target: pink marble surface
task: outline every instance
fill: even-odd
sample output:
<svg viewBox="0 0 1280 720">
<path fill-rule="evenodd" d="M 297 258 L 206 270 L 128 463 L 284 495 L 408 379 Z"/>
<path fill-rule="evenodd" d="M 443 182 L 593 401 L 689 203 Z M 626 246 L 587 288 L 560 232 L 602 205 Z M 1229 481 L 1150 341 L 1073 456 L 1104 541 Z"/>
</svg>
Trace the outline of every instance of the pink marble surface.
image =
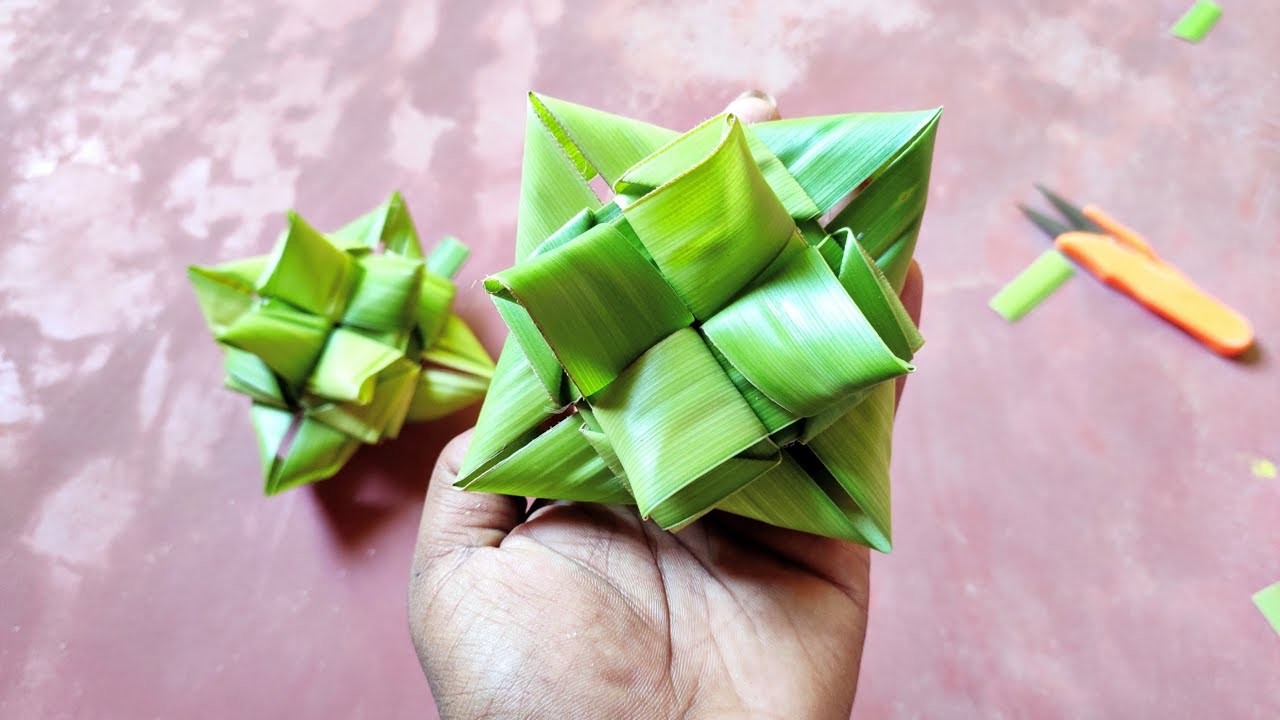
<svg viewBox="0 0 1280 720">
<path fill-rule="evenodd" d="M 404 584 L 428 466 L 444 439 L 470 418 L 413 428 L 397 445 L 366 451 L 335 481 L 264 500 L 245 399 L 218 389 L 218 358 L 183 278 L 183 266 L 267 249 L 288 206 L 330 227 L 402 188 L 427 236 L 456 232 L 477 249 L 462 275 L 461 311 L 496 350 L 504 328 L 473 281 L 509 260 L 518 187 L 524 93 L 528 88 L 685 128 L 749 86 L 772 90 L 790 115 L 947 105 L 938 142 L 931 204 L 921 240 L 928 344 L 901 410 L 896 458 L 896 552 L 875 562 L 874 607 L 856 717 L 1280 718 L 1280 643 L 1249 602 L 1250 593 L 1280 578 L 1280 482 L 1251 475 L 1252 457 L 1280 458 L 1280 382 L 1272 349 L 1280 331 L 1275 275 L 1280 255 L 1280 6 L 1265 0 L 1233 2 L 1206 43 L 1192 47 L 1165 34 L 1186 0 L 992 3 L 979 0 L 811 0 L 802 4 L 686 2 L 633 8 L 632 2 L 412 3 L 405 0 L 173 0 L 142 3 L 6 0 L 0 4 L 0 469 L 0 718 L 424 717 L 435 713 L 406 634 Z M 1088 278 L 1074 281 L 1019 326 L 1007 326 L 984 307 L 987 297 L 1044 246 L 1013 208 L 1037 180 L 1094 200 L 1149 234 L 1167 256 L 1254 319 L 1265 350 L 1252 364 L 1225 363 Z"/>
</svg>

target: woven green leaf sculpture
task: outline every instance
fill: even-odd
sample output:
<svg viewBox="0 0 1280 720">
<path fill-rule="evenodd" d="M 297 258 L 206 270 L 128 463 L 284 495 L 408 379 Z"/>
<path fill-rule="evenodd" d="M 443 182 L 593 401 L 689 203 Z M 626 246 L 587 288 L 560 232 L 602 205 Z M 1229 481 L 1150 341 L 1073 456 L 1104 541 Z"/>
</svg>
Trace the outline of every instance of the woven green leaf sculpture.
<svg viewBox="0 0 1280 720">
<path fill-rule="evenodd" d="M 887 552 L 891 542 L 888 474 L 895 378 L 913 369 L 909 362 L 923 341 L 898 299 L 924 210 L 938 111 L 790 119 L 747 127 L 730 115 L 718 116 L 683 134 L 543 96 L 530 95 L 515 266 L 487 278 L 486 287 L 511 330 L 457 485 L 472 490 L 579 501 L 634 504 L 663 528 L 678 530 L 714 508 L 803 531 L 856 541 Z M 590 183 L 599 175 L 615 193 L 607 203 L 598 199 Z"/>
<path fill-rule="evenodd" d="M 190 267 L 188 274 L 209 327 L 225 354 L 226 385 L 253 398 L 252 417 L 259 440 L 267 495 L 334 475 L 361 444 L 396 437 L 404 422 L 436 419 L 481 399 L 493 375 L 493 363 L 468 326 L 450 311 L 456 290 L 451 280 L 469 253 L 456 239 L 447 238 L 425 259 L 410 216 L 398 193 L 382 206 L 330 235 L 319 233 L 294 213 L 288 214 L 288 226 L 272 253 L 211 267 Z"/>
</svg>

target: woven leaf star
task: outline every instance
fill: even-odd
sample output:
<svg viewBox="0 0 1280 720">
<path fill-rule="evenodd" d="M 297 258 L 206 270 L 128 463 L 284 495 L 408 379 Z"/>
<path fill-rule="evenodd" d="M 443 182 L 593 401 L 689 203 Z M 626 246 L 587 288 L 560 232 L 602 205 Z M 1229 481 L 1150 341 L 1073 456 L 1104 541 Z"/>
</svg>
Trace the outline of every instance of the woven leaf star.
<svg viewBox="0 0 1280 720">
<path fill-rule="evenodd" d="M 288 226 L 272 253 L 209 267 L 190 267 L 188 273 L 209 328 L 225 353 L 226 386 L 253 398 L 251 415 L 259 441 L 267 495 L 334 475 L 361 445 L 397 436 L 404 422 L 436 419 L 480 400 L 493 374 L 493 362 L 466 324 L 450 311 L 456 290 L 451 280 L 469 253 L 465 246 L 449 237 L 425 258 L 407 208 L 397 192 L 385 204 L 330 235 L 319 233 L 294 212 L 288 214 Z"/>
<path fill-rule="evenodd" d="M 683 134 L 535 94 L 530 96 L 515 266 L 489 277 L 485 284 L 510 332 L 457 485 L 471 490 L 577 501 L 630 504 L 665 529 L 678 530 L 714 509 L 889 551 L 891 538 L 888 471 L 896 378 L 912 370 L 910 360 L 923 341 L 898 297 L 915 245 L 923 212 L 939 110 L 790 119 L 747 127 L 731 115 L 717 116 Z M 599 200 L 589 184 L 599 175 L 615 193 L 607 203 Z"/>
</svg>

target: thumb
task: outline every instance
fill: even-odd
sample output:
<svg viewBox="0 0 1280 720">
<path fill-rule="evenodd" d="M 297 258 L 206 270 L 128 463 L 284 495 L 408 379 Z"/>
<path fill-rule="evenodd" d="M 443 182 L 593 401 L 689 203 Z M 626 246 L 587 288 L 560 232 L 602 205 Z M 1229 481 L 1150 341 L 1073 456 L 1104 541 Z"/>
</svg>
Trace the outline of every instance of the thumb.
<svg viewBox="0 0 1280 720">
<path fill-rule="evenodd" d="M 770 94 L 757 90 L 749 90 L 736 98 L 727 106 L 726 111 L 738 117 L 746 124 L 751 124 L 781 119 L 776 100 Z"/>
<path fill-rule="evenodd" d="M 924 282 L 921 270 L 917 262 L 912 259 L 907 272 L 900 296 L 904 306 L 911 320 L 918 326 L 920 325 L 923 298 Z M 902 376 L 896 380 L 895 409 L 900 400 L 905 387 L 906 376 Z"/>
<path fill-rule="evenodd" d="M 454 486 L 464 456 L 474 431 L 468 430 L 452 440 L 443 450 L 433 470 L 424 505 L 415 555 L 415 569 L 421 569 L 427 561 L 465 548 L 496 547 L 510 531 L 524 520 L 525 499 L 520 497 L 465 491 Z"/>
</svg>

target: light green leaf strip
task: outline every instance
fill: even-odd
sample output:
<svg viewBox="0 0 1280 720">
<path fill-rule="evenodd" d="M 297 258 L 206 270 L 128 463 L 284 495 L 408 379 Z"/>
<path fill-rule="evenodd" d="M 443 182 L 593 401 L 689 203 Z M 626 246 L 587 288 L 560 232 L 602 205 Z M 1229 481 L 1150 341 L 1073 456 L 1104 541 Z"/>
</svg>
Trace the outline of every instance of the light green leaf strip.
<svg viewBox="0 0 1280 720">
<path fill-rule="evenodd" d="M 458 316 L 449 313 L 435 343 L 422 353 L 421 358 L 424 363 L 433 364 L 457 371 L 462 374 L 475 377 L 486 382 L 492 378 L 494 370 L 494 363 L 470 327 Z"/>
<path fill-rule="evenodd" d="M 1050 248 L 1043 253 L 996 294 L 989 302 L 989 307 L 1006 320 L 1013 323 L 1019 320 L 1047 298 L 1075 274 L 1074 264 L 1055 249 Z"/>
<path fill-rule="evenodd" d="M 657 126 L 549 97 L 530 93 L 530 105 L 569 154 L 586 180 L 590 180 L 597 172 L 611 185 L 631 166 L 677 137 L 679 133 Z"/>
<path fill-rule="evenodd" d="M 825 212 L 880 172 L 914 140 L 930 132 L 940 114 L 939 110 L 904 113 L 858 114 L 778 120 L 753 126 L 752 130 L 783 163 L 820 209 Z"/>
<path fill-rule="evenodd" d="M 258 436 L 266 494 L 271 495 L 296 486 L 331 476 L 352 456 L 361 443 L 326 425 L 285 410 L 255 405 L 251 410 L 251 418 Z"/>
<path fill-rule="evenodd" d="M 489 292 L 508 294 L 529 313 L 537 337 L 543 338 L 582 393 L 589 395 L 611 383 L 620 372 L 655 343 L 676 330 L 691 325 L 694 319 L 654 267 L 629 245 L 626 239 L 610 225 L 598 225 L 579 236 L 576 240 L 487 279 L 485 285 Z"/>
<path fill-rule="evenodd" d="M 904 147 L 895 153 L 881 153 L 877 158 L 887 155 L 892 158 L 886 167 L 872 175 L 870 184 L 860 190 L 826 227 L 831 234 L 842 228 L 849 229 L 868 254 L 879 261 L 896 243 L 909 243 L 914 247 L 915 237 L 926 204 L 936 129 L 939 117 L 938 110 L 925 113 L 910 113 L 909 118 L 925 121 L 917 126 Z M 897 273 L 884 268 L 886 276 L 895 281 Z M 900 283 L 893 282 L 895 289 L 901 291 Z M 905 261 L 900 272 L 905 274 Z"/>
<path fill-rule="evenodd" d="M 489 276 L 485 285 L 512 331 L 496 370 L 458 486 L 469 489 L 548 498 L 630 503 L 663 528 L 677 531 L 717 508 L 777 525 L 890 550 L 891 536 L 888 474 L 895 378 L 906 372 L 923 340 L 897 297 L 918 238 L 939 111 L 804 118 L 743 127 L 732 115 L 712 118 L 682 135 L 535 94 L 530 103 L 515 266 Z M 587 183 L 600 174 L 617 195 L 603 207 Z"/>
<path fill-rule="evenodd" d="M 791 216 L 797 223 L 818 218 L 822 211 L 791 174 L 785 165 L 749 128 L 744 126 L 744 131 L 752 157 L 770 187 Z"/>
<path fill-rule="evenodd" d="M 361 442 L 322 422 L 304 416 L 284 456 L 277 459 L 267 480 L 265 490 L 268 495 L 275 494 L 294 487 L 330 477 L 336 473 L 354 454 Z"/>
<path fill-rule="evenodd" d="M 442 277 L 424 272 L 419 290 L 418 305 L 416 312 L 416 329 L 424 345 L 429 346 L 436 342 L 451 314 L 451 309 L 456 293 L 456 288 L 452 282 Z"/>
<path fill-rule="evenodd" d="M 338 328 L 331 334 L 319 361 L 309 379 L 306 391 L 318 396 L 359 404 L 368 404 L 372 399 L 376 376 L 402 356 L 398 350 L 345 328 Z"/>
<path fill-rule="evenodd" d="M 555 133 L 547 126 L 545 117 L 539 113 L 532 94 L 526 121 L 526 130 L 523 159 L 523 173 L 518 214 L 516 252 L 516 261 L 525 259 L 554 232 L 584 209 L 595 210 L 601 204 L 583 173 L 585 160 L 564 135 Z"/>
<path fill-rule="evenodd" d="M 409 327 L 415 318 L 419 305 L 424 269 L 422 262 L 389 254 L 363 256 L 356 261 L 361 271 L 342 320 L 342 324 L 376 331 L 393 332 Z"/>
<path fill-rule="evenodd" d="M 413 422 L 427 421 L 441 418 L 474 404 L 476 397 L 484 395 L 489 385 L 489 379 L 486 375 L 458 372 L 444 369 L 427 367 L 418 375 L 418 386 L 412 396 L 405 420 Z"/>
<path fill-rule="evenodd" d="M 257 300 L 253 284 L 266 261 L 265 257 L 249 259 L 260 261 L 251 266 L 236 268 L 226 265 L 210 268 L 192 266 L 188 268 L 188 278 L 192 285 L 207 325 L 215 335 L 221 334 L 255 304 Z"/>
<path fill-rule="evenodd" d="M 445 236 L 426 259 L 426 269 L 435 275 L 448 279 L 453 279 L 464 264 L 470 253 L 469 248 L 453 236 Z"/>
<path fill-rule="evenodd" d="M 721 369 L 697 333 L 687 328 L 676 331 L 633 363 L 614 383 L 588 401 L 603 432 L 611 438 L 621 464 L 625 468 L 642 515 L 661 513 L 669 527 L 708 511 L 720 488 L 703 476 L 767 439 L 768 432 Z M 733 479 L 741 484 L 750 480 L 753 466 Z M 756 476 L 768 467 L 757 467 Z"/>
<path fill-rule="evenodd" d="M 841 397 L 913 370 L 911 365 L 894 355 L 827 266 L 816 249 L 807 248 L 774 275 L 764 279 L 702 325 L 709 340 L 753 384 L 776 403 L 797 416 L 816 415 Z"/>
<path fill-rule="evenodd" d="M 460 468 L 458 485 L 465 485 L 475 475 L 491 466 L 536 435 L 540 426 L 557 414 L 563 406 L 554 402 L 548 395 L 519 345 L 513 337 L 508 337 L 500 353 L 490 388 L 480 412 L 473 439 L 467 450 Z"/>
<path fill-rule="evenodd" d="M 579 429 L 582 423 L 571 417 L 563 420 L 487 471 L 462 486 L 466 489 L 507 494 L 528 495 L 549 499 L 614 504 L 633 504 L 631 496 Z"/>
<path fill-rule="evenodd" d="M 277 246 L 257 283 L 256 291 L 263 297 L 281 300 L 308 312 L 336 321 L 341 318 L 358 278 L 359 269 L 351 255 L 336 246 L 294 212 L 289 212 L 289 228 L 282 241 Z"/>
<path fill-rule="evenodd" d="M 553 350 L 539 331 L 537 326 L 525 307 L 502 288 L 493 297 L 495 306 L 500 316 L 510 329 L 509 342 L 513 341 L 524 354 L 526 361 L 547 397 L 557 407 L 567 406 L 574 399 L 568 391 L 568 379 Z"/>
<path fill-rule="evenodd" d="M 789 453 L 784 453 L 781 463 L 721 502 L 717 509 L 795 530 L 848 540 L 862 544 L 870 544 L 853 519 Z M 854 518 L 860 518 L 861 512 L 855 505 L 848 509 Z"/>
<path fill-rule="evenodd" d="M 257 303 L 228 325 L 224 331 L 215 334 L 215 338 L 226 347 L 236 348 L 253 354 L 258 357 L 292 388 L 300 388 L 305 382 L 325 346 L 332 323 L 325 318 L 298 310 L 283 302 L 268 299 Z"/>
<path fill-rule="evenodd" d="M 836 234 L 843 237 L 843 252 L 838 273 L 839 281 L 881 338 L 894 354 L 903 361 L 910 361 L 915 353 L 923 344 L 924 340 L 889 281 L 859 243 L 853 240 L 850 231 L 843 229 Z"/>
<path fill-rule="evenodd" d="M 1280 581 L 1260 591 L 1253 596 L 1252 600 L 1276 632 L 1280 635 Z"/>
<path fill-rule="evenodd" d="M 612 445 L 607 436 L 597 427 L 591 427 L 584 421 L 579 431 L 603 461 L 613 475 L 625 489 L 627 497 L 623 504 L 634 505 L 635 503 L 632 491 L 626 477 L 625 470 Z M 590 414 L 590 410 L 581 410 L 580 414 L 585 416 Z"/>
<path fill-rule="evenodd" d="M 904 230 L 897 240 L 892 242 L 876 261 L 877 266 L 888 281 L 894 292 L 900 293 L 904 285 L 906 276 L 917 244 L 921 223 L 919 218 L 917 221 Z"/>
<path fill-rule="evenodd" d="M 791 425 L 800 419 L 800 416 L 790 412 L 772 400 L 743 376 L 742 372 L 727 359 L 717 348 L 714 343 L 707 342 L 707 346 L 727 376 L 767 430 L 771 433 L 775 433 Z"/>
<path fill-rule="evenodd" d="M 384 438 L 393 438 L 398 436 L 423 371 L 418 365 L 402 357 L 396 357 L 391 364 L 372 377 L 373 385 L 368 402 L 331 402 L 322 397 L 303 399 L 309 416 L 366 443 L 375 443 Z"/>
<path fill-rule="evenodd" d="M 1193 43 L 1198 43 L 1211 31 L 1221 17 L 1222 9 L 1219 4 L 1210 0 L 1198 0 L 1195 4 L 1190 8 L 1186 12 L 1170 30 L 1171 34 L 1183 40 Z"/>
<path fill-rule="evenodd" d="M 795 223 L 770 188 L 750 154 L 741 125 L 731 115 L 716 124 L 705 127 L 716 132 L 717 143 L 705 159 L 624 209 L 623 214 L 673 289 L 696 317 L 705 320 L 721 308 L 776 257 L 795 231 Z M 663 165 L 664 154 L 648 160 L 642 169 L 658 173 L 635 173 L 641 185 L 669 174 Z M 661 152 L 682 158 L 700 153 L 684 152 L 686 146 L 702 151 L 701 138 L 687 145 L 678 141 Z M 622 183 L 634 176 L 629 171 Z"/>
<path fill-rule="evenodd" d="M 882 383 L 852 410 L 810 441 L 807 446 L 865 514 L 872 524 L 862 530 L 873 548 L 888 552 L 891 541 L 889 469 L 891 452 L 895 391 L 893 383 Z"/>
<path fill-rule="evenodd" d="M 227 388 L 249 396 L 256 403 L 283 409 L 289 408 L 291 395 L 281 382 L 279 377 L 255 354 L 225 345 L 223 347 L 226 376 L 224 382 Z"/>
<path fill-rule="evenodd" d="M 469 405 L 482 397 L 493 374 L 494 364 L 467 326 L 450 311 L 456 290 L 449 279 L 467 255 L 466 247 L 449 238 L 426 259 L 408 211 L 398 193 L 381 206 L 328 236 L 314 229 L 293 212 L 273 253 L 207 268 L 189 267 L 188 274 L 209 329 L 224 350 L 227 387 L 250 397 L 262 457 L 265 491 L 269 494 L 334 475 L 361 444 L 396 437 L 407 419 L 432 419 Z"/>
</svg>

